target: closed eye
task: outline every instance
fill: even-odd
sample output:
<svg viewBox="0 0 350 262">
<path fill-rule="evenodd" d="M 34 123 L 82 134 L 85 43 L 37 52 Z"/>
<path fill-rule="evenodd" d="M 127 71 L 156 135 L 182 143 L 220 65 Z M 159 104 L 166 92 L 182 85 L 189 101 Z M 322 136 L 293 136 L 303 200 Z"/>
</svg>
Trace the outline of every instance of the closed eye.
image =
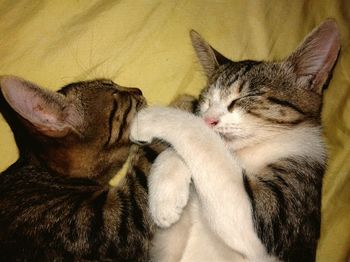
<svg viewBox="0 0 350 262">
<path fill-rule="evenodd" d="M 230 113 L 233 109 L 236 103 L 239 99 L 234 99 L 228 106 L 227 108 L 229 112 L 230 110 Z"/>
<path fill-rule="evenodd" d="M 266 93 L 262 92 L 257 92 L 259 93 L 254 93 L 248 94 L 242 97 L 234 99 L 228 106 L 227 109 L 231 112 L 238 101 L 249 97 L 258 97 L 263 95 L 264 94 Z"/>
</svg>

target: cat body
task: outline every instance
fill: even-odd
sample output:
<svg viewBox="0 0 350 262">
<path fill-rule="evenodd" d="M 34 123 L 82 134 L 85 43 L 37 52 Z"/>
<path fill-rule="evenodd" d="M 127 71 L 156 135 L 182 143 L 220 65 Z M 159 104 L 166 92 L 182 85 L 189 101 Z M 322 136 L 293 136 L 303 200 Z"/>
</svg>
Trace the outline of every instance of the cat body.
<svg viewBox="0 0 350 262">
<path fill-rule="evenodd" d="M 326 84 L 339 52 L 340 44 L 338 29 L 334 21 L 327 20 L 307 36 L 301 45 L 287 58 L 281 62 L 230 61 L 210 46 L 195 32 L 191 32 L 192 42 L 208 79 L 208 86 L 202 91 L 198 101 L 198 116 L 175 109 L 159 107 L 147 108 L 138 113 L 131 127 L 131 139 L 140 143 L 149 143 L 155 138 L 168 142 L 172 147 L 161 153 L 152 167 L 149 182 L 150 208 L 153 219 L 159 227 L 153 243 L 152 258 L 156 261 L 314 261 L 320 230 L 321 191 L 326 159 L 326 150 L 323 142 L 320 117 L 323 88 Z"/>
<path fill-rule="evenodd" d="M 145 175 L 149 173 L 150 166 L 146 151 L 138 149 L 131 161 L 132 165 L 124 178 L 117 187 L 110 187 L 108 181 L 125 163 L 130 153 L 131 145 L 129 139 L 130 123 L 134 115 L 146 104 L 141 91 L 135 88 L 126 88 L 104 79 L 74 83 L 62 88 L 57 92 L 45 90 L 32 83 L 16 77 L 8 76 L 1 78 L 0 107 L 3 115 L 13 131 L 20 155 L 18 161 L 0 174 L 0 261 L 148 261 L 150 241 L 153 235 L 154 226 L 147 211 L 147 183 Z"/>
</svg>

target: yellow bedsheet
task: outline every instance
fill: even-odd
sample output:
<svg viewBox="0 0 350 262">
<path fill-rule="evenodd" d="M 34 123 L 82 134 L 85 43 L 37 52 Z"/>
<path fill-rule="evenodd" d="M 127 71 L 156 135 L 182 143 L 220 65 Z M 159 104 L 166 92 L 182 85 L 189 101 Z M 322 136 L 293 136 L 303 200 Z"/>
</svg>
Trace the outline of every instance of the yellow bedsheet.
<svg viewBox="0 0 350 262">
<path fill-rule="evenodd" d="M 311 29 L 327 17 L 335 17 L 340 26 L 342 38 L 342 51 L 329 88 L 325 93 L 323 117 L 327 142 L 330 149 L 330 159 L 323 189 L 322 233 L 317 256 L 317 261 L 348 261 L 350 257 L 350 87 L 350 52 L 349 48 L 350 30 L 350 1 L 346 0 L 295 1 L 269 0 L 264 1 L 185 0 L 162 1 L 150 0 L 98 0 L 90 1 L 56 0 L 46 1 L 24 0 L 19 1 L 3 0 L 0 4 L 0 75 L 7 74 L 17 75 L 52 89 L 56 89 L 69 82 L 100 77 L 112 78 L 116 82 L 123 85 L 140 87 L 151 104 L 166 104 L 178 94 L 184 93 L 197 94 L 205 82 L 190 43 L 188 32 L 192 27 L 196 30 L 217 49 L 232 59 L 278 59 L 288 55 Z M 0 170 L 3 170 L 17 159 L 17 151 L 10 130 L 0 116 Z"/>
</svg>

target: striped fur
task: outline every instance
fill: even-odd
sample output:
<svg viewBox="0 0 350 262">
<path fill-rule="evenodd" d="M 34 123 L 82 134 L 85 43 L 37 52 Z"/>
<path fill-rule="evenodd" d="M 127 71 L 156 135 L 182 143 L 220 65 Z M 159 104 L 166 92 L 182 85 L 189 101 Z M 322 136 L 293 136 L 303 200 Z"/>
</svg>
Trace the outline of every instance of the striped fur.
<svg viewBox="0 0 350 262">
<path fill-rule="evenodd" d="M 3 77 L 1 81 L 0 104 L 2 113 L 12 129 L 20 152 L 20 159 L 0 175 L 0 261 L 148 261 L 148 251 L 154 228 L 147 211 L 147 183 L 146 176 L 149 172 L 150 163 L 156 156 L 157 145 L 136 149 L 131 160 L 132 164 L 122 182 L 116 187 L 110 187 L 108 181 L 124 164 L 130 152 L 131 145 L 129 138 L 130 121 L 138 110 L 144 106 L 145 102 L 139 90 L 121 87 L 109 80 L 98 80 L 75 83 L 65 86 L 56 93 L 44 90 L 31 83 L 15 77 Z"/>
<path fill-rule="evenodd" d="M 198 102 L 197 113 L 199 117 L 174 109 L 157 107 L 144 109 L 136 117 L 131 129 L 131 138 L 136 141 L 150 142 L 154 138 L 159 138 L 171 144 L 172 148 L 165 151 L 156 160 L 151 170 L 149 185 L 150 209 L 154 220 L 161 229 L 156 232 L 152 254 L 155 261 L 314 261 L 320 229 L 321 191 L 326 158 L 326 153 L 322 137 L 320 116 L 322 100 L 322 90 L 325 86 L 335 63 L 340 46 L 338 29 L 334 21 L 327 20 L 310 34 L 299 47 L 285 60 L 274 62 L 247 61 L 233 62 L 218 53 L 195 32 L 191 32 L 192 42 L 208 79 L 208 85 L 202 91 Z"/>
</svg>

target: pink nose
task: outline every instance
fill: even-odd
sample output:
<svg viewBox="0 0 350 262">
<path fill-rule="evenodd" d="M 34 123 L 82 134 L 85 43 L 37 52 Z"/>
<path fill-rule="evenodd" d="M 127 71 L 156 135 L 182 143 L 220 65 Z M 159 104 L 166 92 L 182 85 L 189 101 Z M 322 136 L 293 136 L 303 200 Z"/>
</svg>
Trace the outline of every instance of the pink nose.
<svg viewBox="0 0 350 262">
<path fill-rule="evenodd" d="M 212 127 L 217 125 L 219 122 L 220 121 L 216 118 L 211 117 L 208 117 L 204 118 L 204 120 L 207 125 Z"/>
</svg>

